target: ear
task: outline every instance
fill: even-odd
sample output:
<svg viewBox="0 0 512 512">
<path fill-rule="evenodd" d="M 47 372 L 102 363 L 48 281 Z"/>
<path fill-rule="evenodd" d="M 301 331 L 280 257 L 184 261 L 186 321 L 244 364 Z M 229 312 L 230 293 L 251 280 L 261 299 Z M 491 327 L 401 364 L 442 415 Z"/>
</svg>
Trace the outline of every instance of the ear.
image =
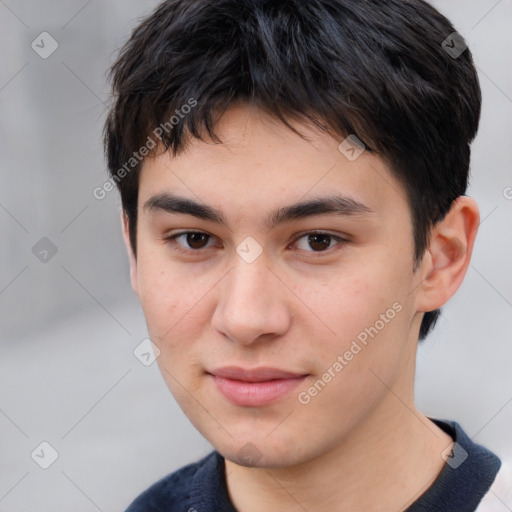
<svg viewBox="0 0 512 512">
<path fill-rule="evenodd" d="M 468 268 L 480 220 L 479 210 L 475 201 L 471 197 L 461 196 L 455 200 L 446 216 L 432 228 L 430 244 L 421 264 L 420 273 L 420 282 L 416 296 L 418 311 L 423 312 L 432 311 L 441 307 L 453 296 L 461 284 Z"/>
<path fill-rule="evenodd" d="M 131 246 L 129 232 L 129 222 L 128 217 L 123 209 L 121 209 L 121 217 L 122 229 L 125 246 L 128 253 L 130 268 L 130 278 L 132 287 L 136 295 L 139 296 L 138 289 L 137 268 L 137 264 L 135 256 L 133 250 Z"/>
</svg>

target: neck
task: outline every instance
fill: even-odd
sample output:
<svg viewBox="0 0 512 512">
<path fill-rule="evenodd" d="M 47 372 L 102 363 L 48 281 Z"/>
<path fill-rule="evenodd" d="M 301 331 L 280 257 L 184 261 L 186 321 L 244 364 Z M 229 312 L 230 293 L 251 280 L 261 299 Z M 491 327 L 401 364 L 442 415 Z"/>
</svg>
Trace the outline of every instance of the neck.
<svg viewBox="0 0 512 512">
<path fill-rule="evenodd" d="M 379 409 L 362 425 L 358 425 L 339 445 L 315 458 L 292 467 L 272 469 L 240 466 L 226 459 L 226 480 L 229 494 L 234 505 L 240 512 L 253 512 L 272 509 L 276 512 L 295 510 L 370 510 L 391 511 L 404 510 L 431 486 L 445 465 L 440 453 L 454 440 L 414 408 L 414 404 L 407 405 L 391 392 Z"/>
</svg>

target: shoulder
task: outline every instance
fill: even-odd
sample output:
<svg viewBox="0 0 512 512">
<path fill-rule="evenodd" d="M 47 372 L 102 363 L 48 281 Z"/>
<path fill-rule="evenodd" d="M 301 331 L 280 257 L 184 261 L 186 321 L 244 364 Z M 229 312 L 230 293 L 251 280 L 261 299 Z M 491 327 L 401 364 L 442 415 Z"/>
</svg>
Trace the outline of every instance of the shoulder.
<svg viewBox="0 0 512 512">
<path fill-rule="evenodd" d="M 217 468 L 219 454 L 215 451 L 212 452 L 198 461 L 185 466 L 164 477 L 149 487 L 132 502 L 125 512 L 172 512 L 179 509 L 181 512 L 188 509 L 182 507 L 190 500 L 191 496 L 194 492 L 194 486 L 199 474 L 200 480 L 204 481 L 204 477 L 215 472 Z M 171 508 L 174 506 L 178 508 Z"/>
<path fill-rule="evenodd" d="M 477 508 L 484 503 L 485 496 L 492 495 L 491 486 L 497 478 L 502 462 L 496 455 L 486 448 L 474 442 L 456 422 L 447 420 L 438 420 L 431 418 L 433 422 L 450 435 L 454 441 L 453 447 L 449 453 L 443 452 L 442 456 L 446 463 L 435 481 L 422 496 L 407 509 L 408 512 L 422 512 L 434 510 L 493 512 L 502 512 L 501 509 L 487 508 Z"/>
<path fill-rule="evenodd" d="M 475 512 L 509 512 L 512 508 L 512 461 L 503 461 L 502 465 L 496 477 L 489 490 L 480 503 Z"/>
</svg>

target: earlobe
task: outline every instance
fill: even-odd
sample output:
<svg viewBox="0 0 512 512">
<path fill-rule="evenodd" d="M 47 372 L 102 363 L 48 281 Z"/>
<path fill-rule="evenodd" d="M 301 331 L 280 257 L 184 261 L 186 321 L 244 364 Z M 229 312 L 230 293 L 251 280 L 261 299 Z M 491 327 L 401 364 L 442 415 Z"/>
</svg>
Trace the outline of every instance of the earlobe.
<svg viewBox="0 0 512 512">
<path fill-rule="evenodd" d="M 129 259 L 130 271 L 130 277 L 132 288 L 137 296 L 139 296 L 138 289 L 137 268 L 137 264 L 135 256 L 130 242 L 129 225 L 129 220 L 126 213 L 122 208 L 121 213 L 121 220 L 124 243 L 128 254 Z"/>
<path fill-rule="evenodd" d="M 420 276 L 421 282 L 418 288 L 417 300 L 418 311 L 425 312 L 437 309 L 444 305 L 455 293 L 460 286 L 463 280 L 469 265 L 480 219 L 478 207 L 473 199 L 465 196 L 461 196 L 455 200 L 446 216 L 432 228 L 429 247 L 421 266 Z"/>
</svg>

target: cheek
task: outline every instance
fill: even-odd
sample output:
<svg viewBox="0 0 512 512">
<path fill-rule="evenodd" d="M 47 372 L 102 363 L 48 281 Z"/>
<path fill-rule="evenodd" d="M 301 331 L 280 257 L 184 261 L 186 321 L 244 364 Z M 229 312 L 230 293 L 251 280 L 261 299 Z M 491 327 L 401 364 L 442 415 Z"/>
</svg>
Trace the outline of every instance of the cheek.
<svg viewBox="0 0 512 512">
<path fill-rule="evenodd" d="M 191 284 L 188 278 L 170 268 L 162 269 L 163 265 L 159 265 L 153 260 L 147 260 L 140 266 L 139 279 L 139 297 L 146 321 L 149 337 L 156 344 L 160 351 L 157 361 L 160 371 L 170 390 L 182 407 L 187 408 L 187 394 L 183 392 L 183 386 L 189 390 L 193 390 L 195 383 L 195 372 L 193 367 L 197 364 L 197 354 L 195 340 L 200 339 L 201 324 L 198 315 L 202 312 L 196 296 L 200 293 L 197 286 L 191 291 Z"/>
<path fill-rule="evenodd" d="M 166 337 L 166 333 L 176 321 L 178 306 L 177 300 L 175 294 L 168 286 L 168 281 L 164 275 L 152 275 L 144 274 L 139 280 L 139 296 L 141 304 L 151 337 L 159 339 Z"/>
<path fill-rule="evenodd" d="M 137 276 L 140 301 L 151 338 L 159 345 L 162 338 L 167 339 L 174 326 L 178 322 L 179 318 L 184 316 L 186 311 L 186 303 L 184 299 L 189 295 L 183 290 L 184 282 L 177 272 L 173 272 L 168 263 L 158 254 L 149 250 L 145 251 L 140 250 L 137 267 Z"/>
<path fill-rule="evenodd" d="M 173 264 L 158 252 L 147 251 L 146 255 L 141 253 L 138 265 L 138 277 L 139 297 L 151 339 L 163 350 L 171 351 L 175 346 L 181 354 L 184 348 L 182 340 L 187 340 L 187 348 L 192 346 L 191 340 L 200 339 L 200 331 L 203 327 L 206 313 L 204 308 L 208 305 L 208 296 L 215 284 L 214 276 L 210 277 L 204 274 L 200 269 L 186 268 Z"/>
<path fill-rule="evenodd" d="M 409 319 L 406 310 L 410 280 L 403 275 L 404 262 L 396 262 L 392 265 L 384 263 L 372 262 L 352 267 L 345 272 L 339 272 L 314 289 L 304 288 L 296 293 L 304 293 L 305 301 L 321 320 L 322 332 L 328 333 L 323 342 L 324 350 L 321 358 L 324 363 L 349 350 L 358 351 L 357 346 L 353 346 L 353 342 L 357 341 L 362 351 L 355 356 L 352 366 L 364 365 L 374 360 L 388 360 L 399 357 L 401 343 L 406 337 Z M 370 345 L 374 346 L 369 350 Z"/>
<path fill-rule="evenodd" d="M 304 290 L 307 303 L 311 304 L 311 309 L 320 314 L 318 315 L 330 329 L 336 333 L 337 337 L 344 339 L 350 338 L 367 325 L 386 303 L 387 299 L 386 295 L 382 290 L 375 271 L 369 272 L 352 268 L 350 271 L 340 273 L 329 280 L 329 284 L 315 290 Z"/>
</svg>

